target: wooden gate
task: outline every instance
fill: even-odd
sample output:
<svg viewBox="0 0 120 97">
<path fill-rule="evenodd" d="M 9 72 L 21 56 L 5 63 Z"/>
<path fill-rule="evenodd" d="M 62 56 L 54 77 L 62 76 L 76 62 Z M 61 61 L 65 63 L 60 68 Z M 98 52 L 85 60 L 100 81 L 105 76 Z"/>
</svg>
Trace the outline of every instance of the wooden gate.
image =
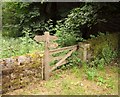
<svg viewBox="0 0 120 97">
<path fill-rule="evenodd" d="M 44 35 L 40 36 L 41 35 L 36 35 L 34 38 L 37 42 L 44 41 L 45 45 L 44 55 L 43 70 L 43 78 L 44 80 L 48 80 L 51 72 L 56 69 L 56 68 L 65 64 L 66 64 L 66 59 L 70 56 L 71 56 L 72 53 L 77 50 L 78 45 L 77 45 L 66 47 L 56 49 L 55 48 L 57 48 L 58 44 L 56 43 L 52 43 L 52 41 L 54 41 L 58 39 L 56 36 L 52 36 L 48 33 L 50 32 L 45 32 Z M 59 56 L 55 57 L 51 55 L 58 53 L 65 51 L 67 50 L 68 51 L 66 55 L 64 56 Z M 58 60 L 58 61 L 54 66 L 50 66 L 49 63 L 54 60 Z M 54 49 L 51 50 L 51 48 L 54 48 Z"/>
</svg>

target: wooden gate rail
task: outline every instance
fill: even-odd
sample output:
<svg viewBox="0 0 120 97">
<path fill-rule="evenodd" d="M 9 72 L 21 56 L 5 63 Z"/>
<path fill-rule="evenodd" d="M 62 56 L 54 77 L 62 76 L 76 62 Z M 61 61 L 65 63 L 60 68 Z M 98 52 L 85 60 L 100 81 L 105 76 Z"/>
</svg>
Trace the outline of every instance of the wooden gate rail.
<svg viewBox="0 0 120 97">
<path fill-rule="evenodd" d="M 53 67 L 50 71 L 50 72 L 57 68 L 58 66 L 62 66 L 64 61 L 70 56 L 71 56 L 72 53 L 76 50 L 77 50 L 77 46 L 74 46 L 74 49 L 72 50 L 68 53 L 56 64 L 55 63 L 55 67 L 54 65 Z M 66 63 L 65 61 L 64 65 Z"/>
<path fill-rule="evenodd" d="M 65 50 L 70 50 L 78 46 L 76 45 L 73 46 L 65 47 L 52 50 L 49 51 L 51 55 L 52 54 L 62 52 Z"/>
</svg>

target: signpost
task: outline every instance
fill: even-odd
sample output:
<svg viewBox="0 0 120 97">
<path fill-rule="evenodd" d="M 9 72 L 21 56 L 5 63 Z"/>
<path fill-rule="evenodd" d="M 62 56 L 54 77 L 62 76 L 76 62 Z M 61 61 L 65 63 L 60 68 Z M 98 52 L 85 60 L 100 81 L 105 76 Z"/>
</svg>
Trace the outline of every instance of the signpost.
<svg viewBox="0 0 120 97">
<path fill-rule="evenodd" d="M 50 32 L 45 32 L 44 35 L 40 36 L 41 35 L 37 35 L 33 38 L 38 42 L 39 42 L 43 41 L 45 44 L 44 58 L 43 67 L 44 65 L 43 70 L 43 78 L 44 80 L 48 80 L 49 79 L 50 71 L 49 60 L 50 62 L 49 57 L 49 47 L 55 48 L 53 47 L 55 46 L 56 47 L 59 45 L 57 43 L 53 44 L 55 43 L 51 44 L 50 45 L 50 41 L 53 41 L 59 39 L 55 36 L 53 36 L 48 33 Z"/>
<path fill-rule="evenodd" d="M 46 35 L 47 35 L 47 37 L 49 37 L 49 41 L 54 41 L 54 40 L 57 40 L 59 38 L 55 36 L 49 35 L 49 32 L 45 32 L 44 35 L 37 35 L 34 38 L 37 42 L 46 41 L 46 38 L 45 37 L 46 37 Z M 48 34 L 48 35 L 47 34 Z"/>
</svg>

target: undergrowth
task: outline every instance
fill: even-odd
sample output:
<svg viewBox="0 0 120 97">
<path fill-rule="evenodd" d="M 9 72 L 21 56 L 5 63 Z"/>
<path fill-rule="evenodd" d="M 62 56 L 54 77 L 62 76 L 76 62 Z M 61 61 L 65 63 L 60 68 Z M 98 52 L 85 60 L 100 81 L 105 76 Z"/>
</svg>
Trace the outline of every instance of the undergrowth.
<svg viewBox="0 0 120 97">
<path fill-rule="evenodd" d="M 0 41 L 1 46 L 0 49 L 0 58 L 6 58 L 14 56 L 17 56 L 25 54 L 34 52 L 35 51 L 39 51 L 43 50 L 43 43 L 38 43 L 40 44 L 37 43 L 32 39 L 26 36 L 27 37 L 12 38 L 4 37 L 0 37 L 2 41 Z"/>
<path fill-rule="evenodd" d="M 106 44 L 109 42 L 104 43 L 100 42 L 102 43 L 97 45 L 99 46 L 100 44 L 101 48 L 100 46 L 98 50 L 102 51 L 98 53 L 95 57 L 90 57 L 92 58 L 86 61 L 87 62 L 82 61 L 79 57 L 79 53 L 82 53 L 78 51 L 77 51 L 73 53 L 71 57 L 68 58 L 69 64 L 70 65 L 76 66 L 74 65 L 76 65 L 80 67 L 82 66 L 84 69 L 84 71 L 88 80 L 93 80 L 97 77 L 99 77 L 98 72 L 99 70 L 103 71 L 105 67 L 106 66 L 112 62 L 118 55 L 118 51 L 113 49 L 110 44 Z M 106 37 L 107 37 L 104 33 L 104 36 L 102 33 L 103 38 Z M 91 54 L 94 55 L 94 53 Z M 99 35 L 98 38 L 100 37 Z M 96 38 L 97 40 L 97 37 Z M 102 45 L 104 46 L 101 46 Z M 94 51 L 94 48 L 93 49 Z"/>
</svg>

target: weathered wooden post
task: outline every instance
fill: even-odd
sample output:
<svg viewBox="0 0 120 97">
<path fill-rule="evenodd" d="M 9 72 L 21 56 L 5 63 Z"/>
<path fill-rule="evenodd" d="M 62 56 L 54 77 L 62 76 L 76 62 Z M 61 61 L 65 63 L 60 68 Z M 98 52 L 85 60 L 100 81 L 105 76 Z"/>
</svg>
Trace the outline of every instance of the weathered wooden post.
<svg viewBox="0 0 120 97">
<path fill-rule="evenodd" d="M 87 62 L 85 61 L 87 61 L 88 49 L 90 46 L 90 44 L 84 44 L 84 48 L 83 55 L 83 61 Z"/>
<path fill-rule="evenodd" d="M 86 43 L 79 43 L 79 52 L 80 52 L 79 56 L 82 60 L 82 61 L 86 62 L 87 61 L 88 53 L 88 49 L 90 46 L 90 44 Z"/>
<path fill-rule="evenodd" d="M 41 35 L 36 35 L 34 38 L 37 42 L 44 41 L 45 48 L 44 52 L 43 65 L 42 75 L 43 73 L 42 77 L 44 80 L 48 80 L 50 75 L 50 70 L 49 61 L 50 63 L 49 56 L 49 48 L 52 48 L 50 47 L 55 48 L 53 46 L 57 47 L 57 45 L 55 44 L 50 44 L 50 40 L 53 40 L 51 41 L 59 39 L 55 36 L 52 36 L 48 33 L 50 32 L 45 32 L 44 35 L 40 36 Z"/>
<path fill-rule="evenodd" d="M 45 45 L 44 58 L 43 67 L 44 65 L 44 72 L 43 70 L 44 73 L 43 78 L 44 80 L 48 80 L 49 78 L 50 71 L 48 70 L 50 70 L 49 61 L 49 46 L 48 48 L 49 42 L 49 32 L 45 32 Z"/>
</svg>

